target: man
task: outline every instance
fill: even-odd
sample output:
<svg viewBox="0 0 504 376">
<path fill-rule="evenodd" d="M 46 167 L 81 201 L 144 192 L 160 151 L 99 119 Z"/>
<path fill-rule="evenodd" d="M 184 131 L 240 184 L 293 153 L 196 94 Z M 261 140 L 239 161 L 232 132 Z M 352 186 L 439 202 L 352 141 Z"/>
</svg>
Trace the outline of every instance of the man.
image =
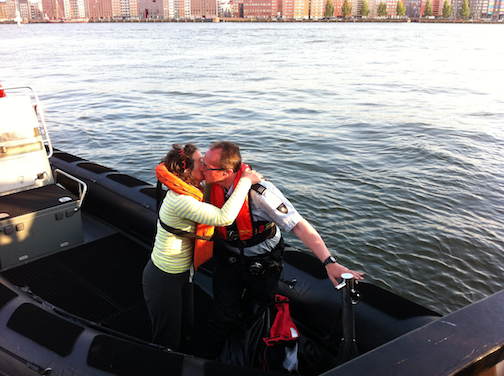
<svg viewBox="0 0 504 376">
<path fill-rule="evenodd" d="M 216 264 L 213 275 L 214 304 L 208 330 L 204 356 L 213 360 L 219 356 L 226 339 L 227 331 L 235 321 L 239 313 L 241 296 L 245 290 L 258 300 L 265 302 L 271 301 L 276 290 L 281 270 L 281 260 L 284 244 L 280 231 L 277 226 L 294 233 L 320 260 L 325 266 L 331 282 L 336 286 L 342 273 L 351 273 L 356 280 L 363 280 L 363 273 L 350 270 L 336 262 L 318 233 L 296 210 L 293 206 L 271 182 L 265 181 L 253 186 L 235 223 L 227 228 L 217 228 L 214 247 L 214 253 Z M 222 141 L 213 144 L 205 155 L 201 169 L 207 185 L 211 184 L 210 201 L 213 205 L 222 206 L 231 193 L 245 167 L 242 163 L 239 147 L 231 142 Z"/>
</svg>

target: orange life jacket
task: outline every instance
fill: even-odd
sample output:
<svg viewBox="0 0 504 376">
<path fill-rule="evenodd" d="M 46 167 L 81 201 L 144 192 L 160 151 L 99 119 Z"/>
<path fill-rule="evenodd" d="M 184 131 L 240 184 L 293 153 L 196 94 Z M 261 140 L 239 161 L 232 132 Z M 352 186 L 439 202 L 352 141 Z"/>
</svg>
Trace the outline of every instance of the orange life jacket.
<svg viewBox="0 0 504 376">
<path fill-rule="evenodd" d="M 160 163 L 155 170 L 157 179 L 175 193 L 191 196 L 199 201 L 203 201 L 203 194 L 201 190 L 183 181 L 175 175 L 168 171 L 164 163 Z M 194 268 L 196 269 L 201 265 L 211 259 L 213 252 L 213 241 L 199 239 L 195 237 L 194 252 Z M 196 224 L 196 237 L 209 237 L 213 236 L 215 227 L 204 224 Z M 183 237 L 189 237 L 182 234 L 178 233 L 176 234 Z"/>
<path fill-rule="evenodd" d="M 249 204 L 249 197 L 248 194 L 236 219 L 236 223 L 238 230 L 240 240 L 246 240 L 251 238 L 254 234 L 253 225 Z M 212 184 L 210 192 L 210 199 L 212 204 L 217 207 L 222 208 L 225 202 L 225 195 L 224 188 L 217 184 Z M 232 186 L 236 187 L 241 177 L 244 170 L 250 166 L 242 163 L 242 167 L 237 173 Z M 224 239 L 228 239 L 227 233 L 228 227 L 217 227 L 219 238 Z"/>
</svg>

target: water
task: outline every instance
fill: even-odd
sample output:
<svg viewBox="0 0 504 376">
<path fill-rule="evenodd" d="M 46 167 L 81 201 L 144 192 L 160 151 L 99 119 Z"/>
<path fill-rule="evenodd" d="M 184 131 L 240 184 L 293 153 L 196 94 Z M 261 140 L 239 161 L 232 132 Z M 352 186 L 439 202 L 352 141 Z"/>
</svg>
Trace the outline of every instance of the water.
<svg viewBox="0 0 504 376">
<path fill-rule="evenodd" d="M 0 50 L 2 54 L 0 81 L 4 86 L 29 85 L 35 88 L 46 105 L 46 114 L 55 147 L 154 183 L 153 169 L 173 142 L 195 142 L 204 150 L 214 140 L 232 140 L 240 145 L 245 159 L 283 190 L 301 212 L 316 227 L 342 264 L 366 272 L 366 279 L 442 313 L 452 312 L 504 288 L 504 58 L 500 25 L 370 24 L 351 23 L 155 24 L 117 24 L 29 25 L 0 25 Z M 285 235 L 291 244 L 302 246 L 291 234 Z"/>
</svg>

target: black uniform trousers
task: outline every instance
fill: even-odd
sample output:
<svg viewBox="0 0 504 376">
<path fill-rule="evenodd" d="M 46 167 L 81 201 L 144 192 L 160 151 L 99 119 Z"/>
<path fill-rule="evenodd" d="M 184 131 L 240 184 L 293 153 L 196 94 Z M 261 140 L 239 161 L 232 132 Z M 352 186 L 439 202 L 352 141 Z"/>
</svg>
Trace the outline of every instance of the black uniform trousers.
<svg viewBox="0 0 504 376">
<path fill-rule="evenodd" d="M 284 242 L 282 237 L 274 250 L 266 255 L 254 257 L 242 257 L 223 249 L 219 241 L 215 242 L 214 251 L 216 262 L 213 273 L 213 288 L 214 298 L 211 317 L 208 328 L 204 352 L 203 356 L 209 359 L 217 359 L 224 346 L 228 332 L 236 321 L 240 312 L 240 304 L 244 291 L 255 300 L 266 303 L 273 301 L 282 269 L 281 256 L 283 254 Z M 254 267 L 256 262 L 262 263 L 263 268 L 262 272 L 256 275 L 257 271 Z"/>
</svg>

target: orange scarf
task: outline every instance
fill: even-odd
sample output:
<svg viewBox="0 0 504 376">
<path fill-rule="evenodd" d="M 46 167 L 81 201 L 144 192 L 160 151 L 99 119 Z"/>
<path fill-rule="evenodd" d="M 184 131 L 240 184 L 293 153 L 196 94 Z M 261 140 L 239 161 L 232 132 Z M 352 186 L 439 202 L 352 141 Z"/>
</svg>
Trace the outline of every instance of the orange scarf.
<svg viewBox="0 0 504 376">
<path fill-rule="evenodd" d="M 193 197 L 199 201 L 203 201 L 203 192 L 199 189 L 183 181 L 179 177 L 168 171 L 164 163 L 160 163 L 155 170 L 157 179 L 172 191 L 178 194 L 187 195 Z M 199 239 L 195 239 L 194 252 L 194 263 L 195 271 L 201 265 L 211 259 L 213 252 L 213 242 Z M 204 224 L 196 224 L 196 235 L 203 236 L 213 236 L 215 227 Z"/>
<path fill-rule="evenodd" d="M 174 192 L 180 194 L 191 196 L 199 201 L 203 201 L 203 194 L 201 190 L 183 181 L 178 177 L 172 173 L 167 170 L 165 163 L 160 163 L 155 169 L 157 179 L 167 187 Z"/>
</svg>

